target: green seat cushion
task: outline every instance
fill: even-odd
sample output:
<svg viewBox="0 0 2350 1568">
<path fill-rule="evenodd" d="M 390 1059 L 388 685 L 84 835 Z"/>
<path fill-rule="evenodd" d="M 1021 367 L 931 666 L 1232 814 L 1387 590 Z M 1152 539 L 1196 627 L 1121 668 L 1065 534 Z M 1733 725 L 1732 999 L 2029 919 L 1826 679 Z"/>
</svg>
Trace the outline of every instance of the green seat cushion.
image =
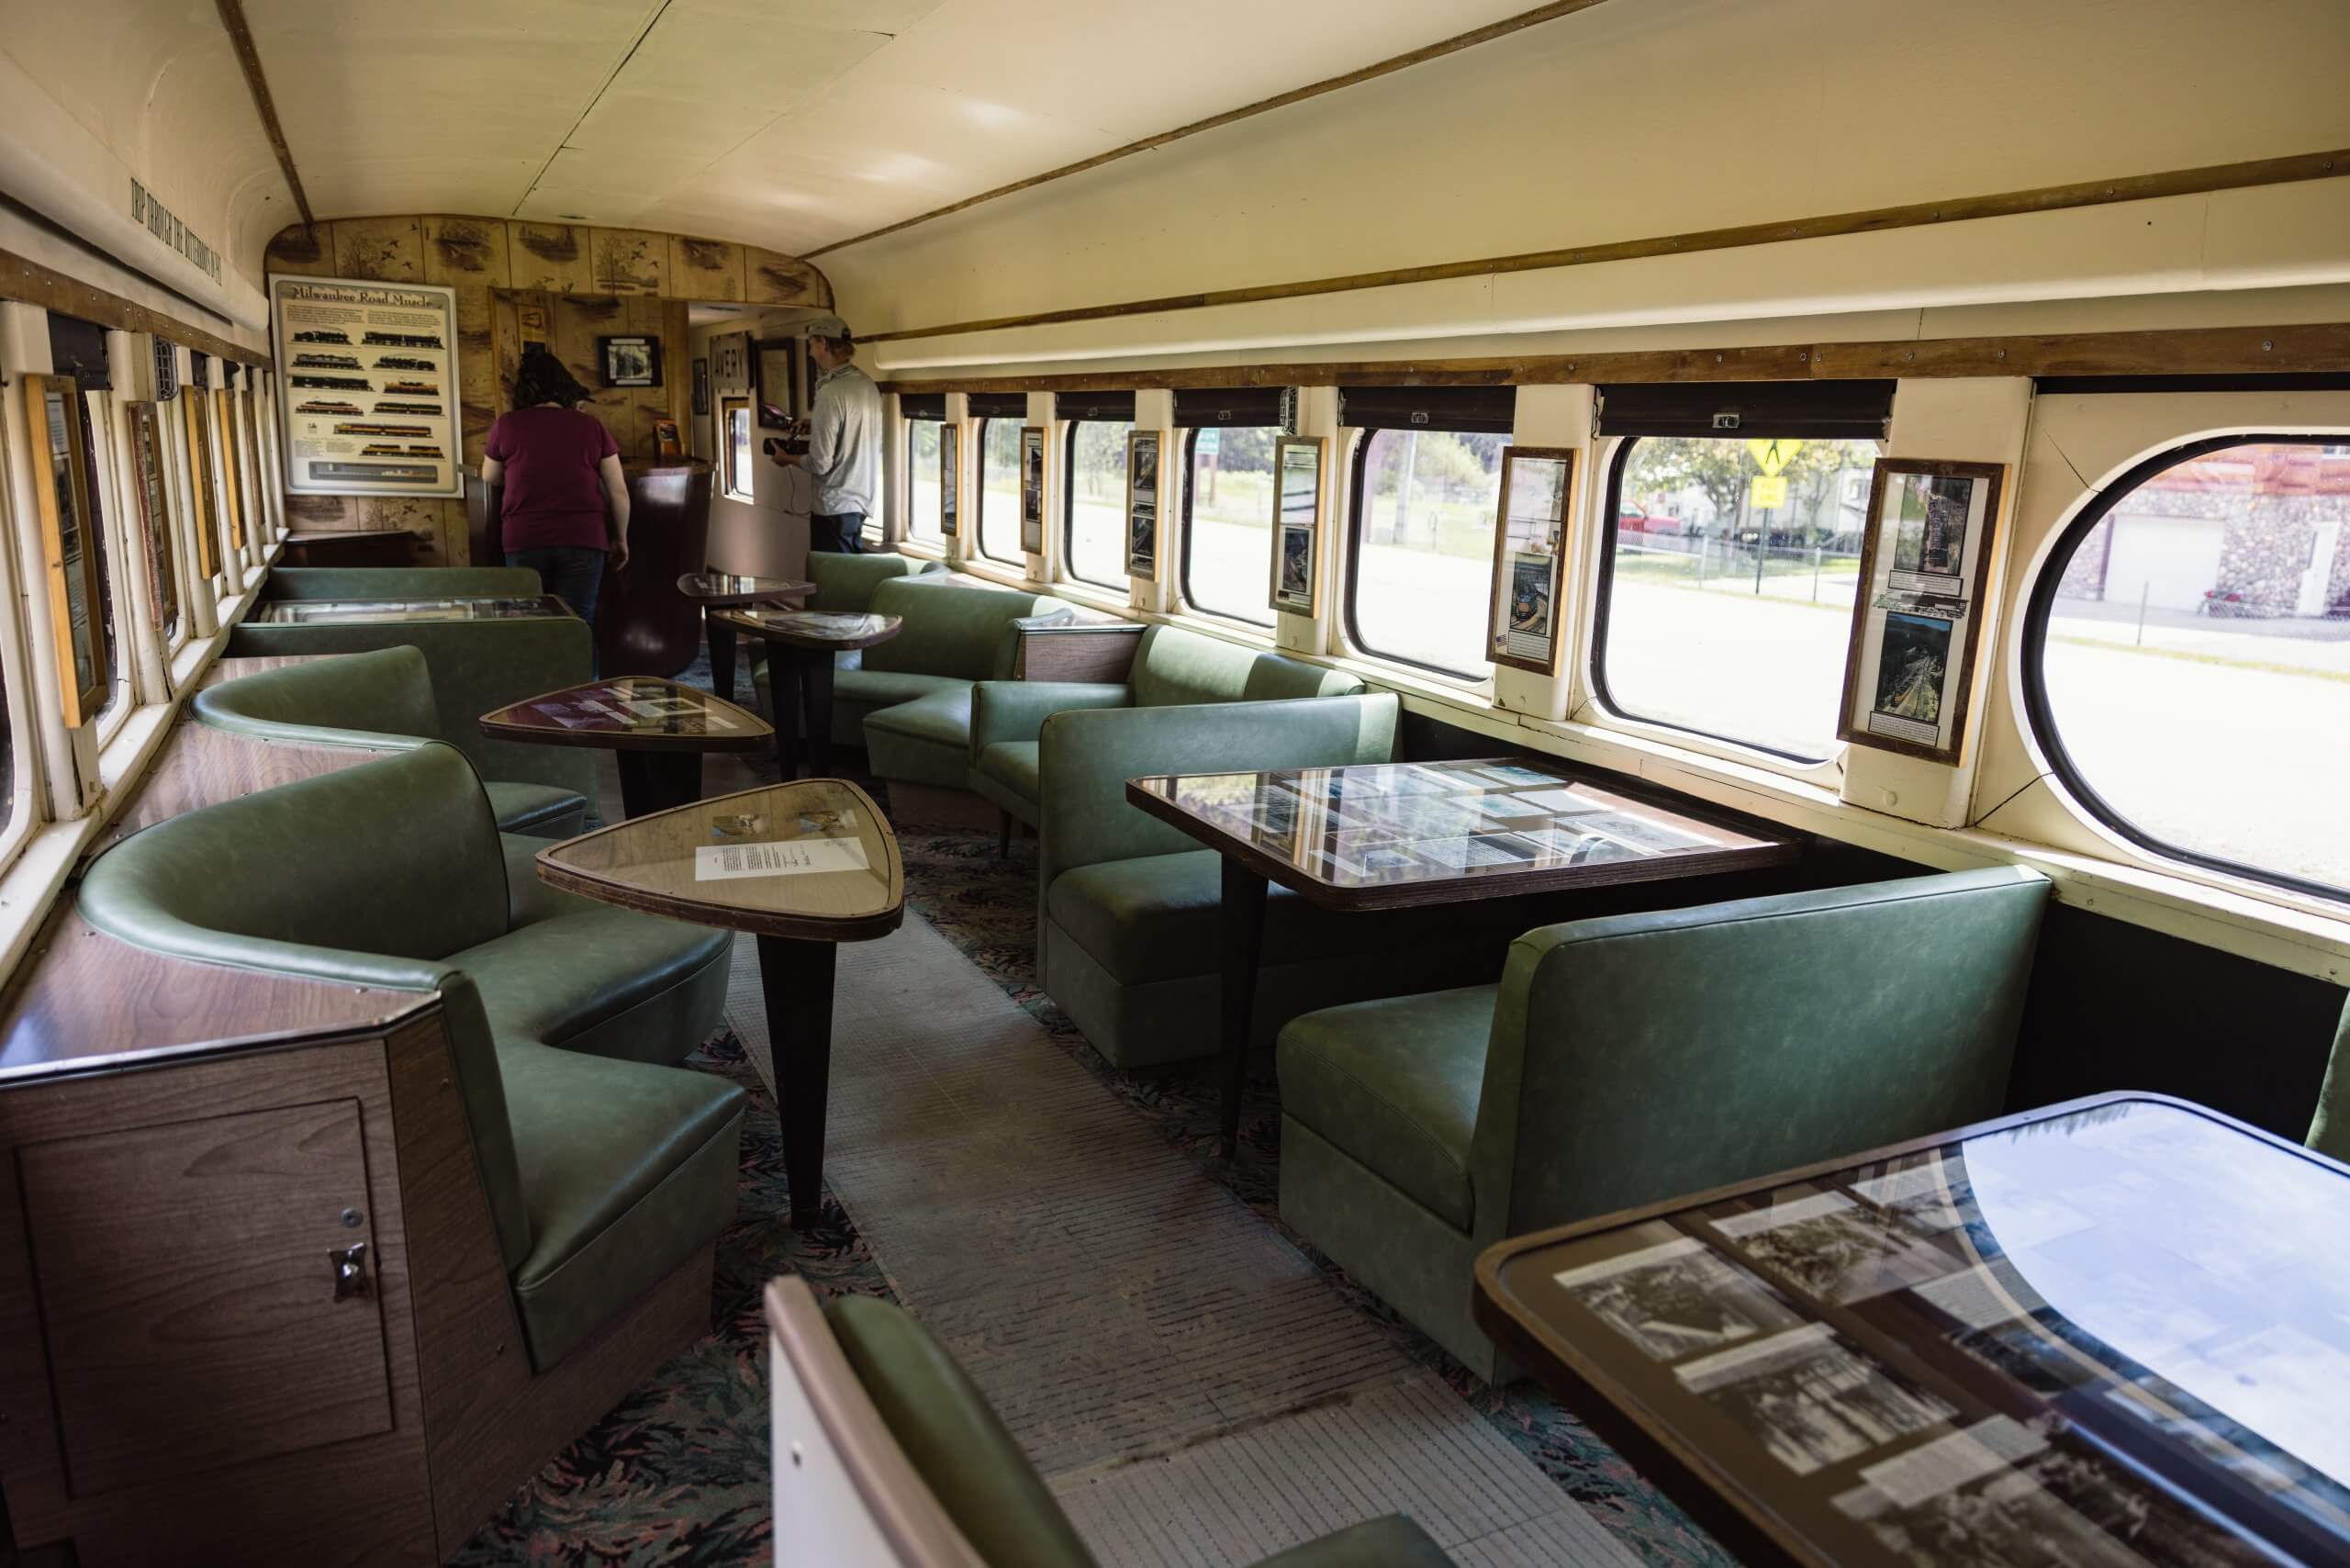
<svg viewBox="0 0 2350 1568">
<path fill-rule="evenodd" d="M 836 669 L 834 691 L 836 703 L 856 703 L 871 708 L 884 708 L 911 702 L 940 694 L 964 693 L 967 705 L 970 680 L 952 677 L 862 667 Z"/>
<path fill-rule="evenodd" d="M 1123 985 L 1217 972 L 1222 928 L 1221 857 L 1205 849 L 1094 863 L 1062 873 L 1053 883 L 1046 903 L 1051 917 Z M 1342 956 L 1351 949 L 1346 918 L 1315 908 L 1277 883 L 1269 888 L 1261 952 L 1264 966 Z"/>
<path fill-rule="evenodd" d="M 847 1295 L 828 1302 L 824 1315 L 842 1352 L 910 1463 L 980 1558 L 995 1568 L 1093 1568 L 1094 1561 L 1038 1473 L 979 1390 L 930 1333 L 901 1309 L 871 1297 Z"/>
<path fill-rule="evenodd" d="M 878 730 L 912 739 L 968 751 L 972 702 L 971 682 L 957 682 L 952 689 L 940 690 L 869 713 L 864 721 L 868 733 Z"/>
<path fill-rule="evenodd" d="M 485 781 L 484 786 L 501 833 L 532 834 L 549 839 L 575 836 L 584 824 L 588 803 L 585 798 L 570 789 L 525 781 Z"/>
<path fill-rule="evenodd" d="M 959 681 L 954 688 L 866 714 L 863 734 L 870 769 L 877 778 L 918 783 L 951 790 L 966 790 L 969 780 L 969 734 L 973 699 L 971 683 Z"/>
<path fill-rule="evenodd" d="M 710 1073 L 587 1056 L 526 1041 L 501 1041 L 498 1055 L 532 1241 L 512 1280 L 535 1367 L 544 1372 L 716 1238 L 734 1217 L 739 1174 L 738 1137 L 748 1102 L 742 1090 Z"/>
<path fill-rule="evenodd" d="M 1461 1231 L 1470 1231 L 1475 1217 L 1470 1159 L 1498 987 L 1480 986 L 1332 1007 L 1291 1020 L 1279 1036 L 1277 1056 L 1283 1112 Z"/>
<path fill-rule="evenodd" d="M 1035 742 L 998 742 L 987 747 L 978 759 L 977 772 L 982 778 L 1005 790 L 1018 799 L 1032 803 L 1039 799 L 1040 745 Z"/>
<path fill-rule="evenodd" d="M 1450 1568 L 1453 1560 L 1420 1527 L 1403 1515 L 1391 1515 L 1348 1528 L 1260 1561 L 1254 1568 Z"/>
</svg>

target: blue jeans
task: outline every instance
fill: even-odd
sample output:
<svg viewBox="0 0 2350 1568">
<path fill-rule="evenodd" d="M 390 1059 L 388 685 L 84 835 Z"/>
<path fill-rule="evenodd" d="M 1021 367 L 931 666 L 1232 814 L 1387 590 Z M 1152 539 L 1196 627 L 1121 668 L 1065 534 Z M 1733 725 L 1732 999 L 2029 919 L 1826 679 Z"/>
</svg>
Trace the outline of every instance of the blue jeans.
<svg viewBox="0 0 2350 1568">
<path fill-rule="evenodd" d="M 817 552 L 856 554 L 862 553 L 862 529 L 866 521 L 865 514 L 848 513 L 845 514 L 815 514 L 811 517 L 810 550 Z"/>
<path fill-rule="evenodd" d="M 600 583 L 608 558 L 605 550 L 578 546 L 547 546 L 507 552 L 507 565 L 535 570 L 541 577 L 543 591 L 560 597 L 582 620 L 593 626 Z"/>
</svg>

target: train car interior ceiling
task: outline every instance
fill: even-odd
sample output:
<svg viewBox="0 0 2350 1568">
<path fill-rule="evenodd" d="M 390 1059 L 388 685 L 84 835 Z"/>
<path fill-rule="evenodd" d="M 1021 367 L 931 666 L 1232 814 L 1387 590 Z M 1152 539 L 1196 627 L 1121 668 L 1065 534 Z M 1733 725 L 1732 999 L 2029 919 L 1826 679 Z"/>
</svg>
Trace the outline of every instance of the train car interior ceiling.
<svg viewBox="0 0 2350 1568">
<path fill-rule="evenodd" d="M 2350 1560 L 2350 6 L 2339 0 L 767 0 L 0 3 L 0 1565 L 806 1565 L 811 1568 L 2235 1567 Z"/>
</svg>

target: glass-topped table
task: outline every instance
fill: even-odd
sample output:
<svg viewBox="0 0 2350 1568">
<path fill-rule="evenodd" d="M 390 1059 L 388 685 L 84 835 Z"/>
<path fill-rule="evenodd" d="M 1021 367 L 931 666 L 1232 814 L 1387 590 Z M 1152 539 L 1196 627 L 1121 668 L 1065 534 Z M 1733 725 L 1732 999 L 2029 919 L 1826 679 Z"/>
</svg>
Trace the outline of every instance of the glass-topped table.
<svg viewBox="0 0 2350 1568">
<path fill-rule="evenodd" d="M 1398 763 L 1330 768 L 1152 777 L 1128 781 L 1127 801 L 1198 839 L 1223 856 L 1223 1150 L 1228 1159 L 1237 1154 L 1238 1121 L 1268 883 L 1273 880 L 1336 912 L 1393 910 L 1758 868 L 1796 859 L 1798 846 L 1609 790 L 1537 757 Z"/>
<path fill-rule="evenodd" d="M 901 618 L 890 615 L 745 607 L 713 611 L 707 620 L 765 640 L 779 762 L 785 778 L 796 777 L 800 765 L 799 734 L 804 729 L 810 770 L 819 776 L 829 773 L 832 764 L 832 728 L 836 654 L 867 648 L 896 637 L 903 626 Z"/>
<path fill-rule="evenodd" d="M 2350 1561 L 2350 1168 L 2178 1100 L 2123 1094 L 2074 1103 L 1501 1244 L 1479 1260 L 1474 1306 L 1482 1327 L 1749 1560 L 1843 1564 L 2094 1564 L 2103 1568 L 2231 1568 L 2237 1564 Z"/>
<path fill-rule="evenodd" d="M 887 935 L 902 922 L 903 875 L 897 840 L 877 806 L 856 786 L 837 779 L 810 779 L 733 793 L 642 817 L 543 850 L 535 859 L 542 880 L 561 890 L 643 913 L 755 935 L 775 1069 L 795 1228 L 815 1224 L 820 1209 L 836 946 Z"/>
<path fill-rule="evenodd" d="M 561 599 L 550 595 L 522 597 L 466 597 L 409 599 L 275 600 L 262 606 L 256 621 L 272 624 L 362 623 L 397 622 L 446 622 L 569 617 L 572 612 Z"/>
<path fill-rule="evenodd" d="M 755 712 L 706 692 L 662 678 L 632 676 L 575 686 L 522 700 L 480 717 L 480 728 L 489 737 L 534 744 L 589 747 L 614 751 L 619 768 L 625 815 L 632 818 L 696 800 L 700 792 L 701 757 L 704 753 L 761 750 L 771 742 L 773 729 Z"/>
<path fill-rule="evenodd" d="M 733 698 L 738 632 L 735 626 L 709 613 L 720 608 L 785 604 L 813 592 L 815 585 L 811 581 L 706 571 L 679 575 L 675 585 L 683 596 L 703 607 L 706 639 L 710 652 L 713 691 L 730 700 Z"/>
</svg>

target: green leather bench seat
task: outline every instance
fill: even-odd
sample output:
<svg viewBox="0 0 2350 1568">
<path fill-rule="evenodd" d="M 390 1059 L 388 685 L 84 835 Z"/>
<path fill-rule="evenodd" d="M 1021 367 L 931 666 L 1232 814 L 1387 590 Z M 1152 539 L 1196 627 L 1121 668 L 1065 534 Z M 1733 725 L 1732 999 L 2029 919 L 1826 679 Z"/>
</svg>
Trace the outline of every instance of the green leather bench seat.
<svg viewBox="0 0 2350 1568">
<path fill-rule="evenodd" d="M 972 766 L 971 789 L 1020 821 L 1035 825 L 1035 804 L 1040 793 L 1041 746 L 1035 741 L 1007 741 L 991 744 L 979 753 Z"/>
<path fill-rule="evenodd" d="M 215 728 L 272 740 L 380 749 L 407 749 L 441 737 L 442 722 L 425 655 L 409 645 L 340 655 L 257 673 L 198 690 L 191 704 L 197 720 Z M 574 837 L 583 827 L 589 801 L 574 788 L 530 780 L 492 780 L 483 783 L 500 830 L 552 837 Z"/>
<path fill-rule="evenodd" d="M 870 765 L 876 777 L 906 780 L 948 790 L 961 790 L 968 787 L 968 741 L 972 701 L 970 683 L 965 683 L 867 713 L 863 724 Z"/>
<path fill-rule="evenodd" d="M 2001 1109 L 2048 882 L 2015 867 L 1602 917 L 1540 927 L 1516 938 L 1499 985 L 1344 1005 L 1294 1018 L 1281 1031 L 1277 1057 L 1282 1100 L 1280 1209 L 1286 1223 L 1487 1379 L 1505 1371 L 1470 1313 L 1475 1257 L 1498 1240 L 1970 1123 Z"/>
<path fill-rule="evenodd" d="M 901 1308 L 869 1297 L 843 1294 L 825 1303 L 824 1319 L 847 1362 L 911 1466 L 981 1560 L 994 1568 L 1096 1568 L 1096 1562 L 1045 1483 L 977 1387 L 937 1340 Z M 1419 1527 L 1402 1516 L 1390 1516 L 1355 1526 L 1260 1561 L 1256 1568 L 1447 1568 L 1451 1560 Z"/>
<path fill-rule="evenodd" d="M 744 1095 L 722 1079 L 669 1067 L 719 1026 L 732 948 L 727 935 L 610 908 L 547 888 L 531 868 L 540 840 L 500 835 L 471 765 L 448 745 L 429 741 L 367 764 L 212 805 L 136 833 L 93 861 L 79 891 L 80 913 L 95 926 L 128 942 L 196 960 L 440 996 L 454 1082 L 535 1368 L 557 1364 L 612 1316 L 678 1269 L 731 1221 Z"/>
</svg>

